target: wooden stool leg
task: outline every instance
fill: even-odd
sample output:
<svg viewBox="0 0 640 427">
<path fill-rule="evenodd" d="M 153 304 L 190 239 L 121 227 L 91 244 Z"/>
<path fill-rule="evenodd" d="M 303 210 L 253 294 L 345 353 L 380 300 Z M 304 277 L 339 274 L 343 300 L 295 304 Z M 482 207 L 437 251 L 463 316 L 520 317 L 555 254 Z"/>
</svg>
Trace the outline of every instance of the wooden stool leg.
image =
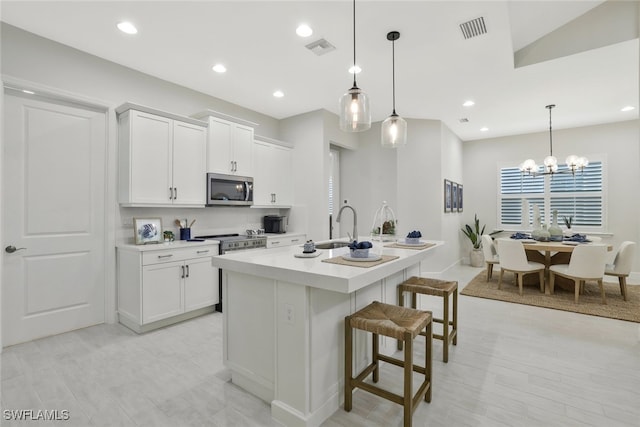
<svg viewBox="0 0 640 427">
<path fill-rule="evenodd" d="M 601 291 L 602 303 L 606 305 L 607 304 L 605 290 L 604 291 L 603 280 L 601 279 L 598 280 L 598 284 L 599 286 Z"/>
<path fill-rule="evenodd" d="M 449 296 L 444 294 L 443 299 L 443 323 L 442 321 L 443 329 L 443 362 L 448 363 L 449 334 Z"/>
<path fill-rule="evenodd" d="M 400 286 L 398 286 L 398 304 L 400 307 L 404 307 L 404 297 L 403 292 Z M 397 348 L 398 350 L 402 350 L 403 348 L 403 341 L 401 340 L 397 340 Z"/>
<path fill-rule="evenodd" d="M 413 292 L 411 292 L 411 307 L 414 309 L 418 308 L 417 307 L 417 293 Z"/>
<path fill-rule="evenodd" d="M 412 419 L 413 411 L 412 404 L 413 400 L 412 391 L 413 355 L 413 340 L 410 332 L 406 332 L 404 335 L 405 346 L 404 363 L 404 404 L 403 402 L 404 410 L 404 427 L 412 427 Z"/>
<path fill-rule="evenodd" d="M 348 412 L 352 410 L 352 386 L 351 382 L 352 378 L 352 365 L 353 361 L 352 346 L 352 329 L 350 325 L 350 315 L 345 318 L 345 363 L 344 370 L 345 368 L 344 389 L 344 410 Z"/>
<path fill-rule="evenodd" d="M 378 334 L 372 333 L 373 340 L 372 345 L 372 360 L 375 365 L 373 372 L 373 382 L 377 384 L 379 377 L 379 339 Z"/>
<path fill-rule="evenodd" d="M 624 301 L 627 301 L 627 294 L 626 277 L 624 276 L 620 276 L 619 279 L 619 284 L 621 293 Z"/>
<path fill-rule="evenodd" d="M 457 345 L 458 328 L 457 327 L 457 304 L 458 296 L 457 287 L 453 292 L 453 329 L 455 332 L 455 334 L 453 338 L 453 345 Z"/>
<path fill-rule="evenodd" d="M 432 339 L 433 335 L 432 324 L 431 320 L 427 325 L 425 332 L 426 332 L 425 343 L 426 348 L 425 351 L 425 376 L 428 376 L 429 382 L 429 387 L 425 395 L 425 402 L 431 402 L 433 381 L 432 378 Z"/>
</svg>

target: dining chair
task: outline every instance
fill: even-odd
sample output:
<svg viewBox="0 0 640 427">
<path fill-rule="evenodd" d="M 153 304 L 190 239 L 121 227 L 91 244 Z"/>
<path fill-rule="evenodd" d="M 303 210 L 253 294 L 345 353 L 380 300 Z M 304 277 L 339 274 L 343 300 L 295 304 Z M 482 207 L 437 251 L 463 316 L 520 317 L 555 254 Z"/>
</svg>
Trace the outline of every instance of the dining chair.
<svg viewBox="0 0 640 427">
<path fill-rule="evenodd" d="M 624 301 L 627 301 L 627 294 L 626 279 L 630 274 L 636 249 L 636 243 L 631 241 L 623 241 L 621 244 L 612 264 L 605 265 L 604 275 L 617 276 L 619 281 L 620 289 Z"/>
<path fill-rule="evenodd" d="M 523 295 L 523 275 L 531 273 L 539 273 L 540 291 L 544 293 L 544 280 L 545 264 L 528 261 L 524 247 L 520 241 L 512 239 L 500 239 L 497 243 L 497 250 L 500 262 L 500 272 L 498 288 L 500 290 L 504 272 L 507 271 L 513 272 L 518 282 L 520 296 Z"/>
<path fill-rule="evenodd" d="M 491 279 L 494 265 L 499 263 L 499 259 L 496 248 L 490 235 L 484 234 L 481 238 L 482 244 L 482 248 L 484 257 L 487 267 L 487 282 Z"/>
<path fill-rule="evenodd" d="M 575 303 L 578 303 L 579 295 L 581 290 L 587 280 L 597 281 L 600 287 L 603 304 L 606 304 L 606 297 L 603 284 L 603 278 L 605 270 L 607 247 L 606 245 L 585 245 L 576 246 L 571 254 L 571 258 L 569 264 L 560 264 L 549 266 L 550 276 L 550 293 L 554 294 L 554 284 L 556 275 L 568 278 L 573 280 L 575 284 Z"/>
</svg>

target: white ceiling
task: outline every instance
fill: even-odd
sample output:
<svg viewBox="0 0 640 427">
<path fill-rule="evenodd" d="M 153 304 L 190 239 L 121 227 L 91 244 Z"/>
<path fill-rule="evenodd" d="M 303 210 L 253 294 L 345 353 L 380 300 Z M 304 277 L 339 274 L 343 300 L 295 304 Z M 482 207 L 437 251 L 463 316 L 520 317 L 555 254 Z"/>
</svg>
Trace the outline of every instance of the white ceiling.
<svg viewBox="0 0 640 427">
<path fill-rule="evenodd" d="M 402 34 L 396 45 L 396 110 L 404 118 L 440 119 L 463 140 L 468 140 L 548 130 L 547 104 L 557 104 L 553 112 L 554 129 L 627 120 L 638 118 L 638 39 L 515 69 L 512 53 L 602 3 L 597 1 L 357 1 L 357 61 L 364 71 L 357 76 L 358 84 L 370 97 L 373 121 L 383 120 L 391 111 L 391 42 L 386 40 L 387 31 L 396 30 Z M 352 80 L 346 69 L 353 63 L 352 2 L 343 0 L 323 1 L 81 1 L 1 1 L 1 21 L 143 72 L 237 104 L 279 119 L 322 108 L 337 113 L 339 97 L 351 87 Z M 465 41 L 458 24 L 482 16 L 485 20 L 488 33 Z M 337 50 L 318 57 L 303 46 L 322 37 L 334 45 Z M 140 31 L 136 36 L 125 35 L 115 28 L 117 21 L 133 21 Z M 296 36 L 295 27 L 305 21 L 315 30 L 307 40 Z M 221 61 L 229 70 L 223 75 L 212 72 L 211 67 Z M 277 100 L 271 94 L 279 88 L 286 96 Z M 468 98 L 477 103 L 469 109 L 461 105 Z M 628 104 L 636 109 L 623 114 L 620 110 Z M 485 132 L 478 131 L 483 126 L 490 128 Z M 464 116 L 469 123 L 459 123 Z"/>
</svg>

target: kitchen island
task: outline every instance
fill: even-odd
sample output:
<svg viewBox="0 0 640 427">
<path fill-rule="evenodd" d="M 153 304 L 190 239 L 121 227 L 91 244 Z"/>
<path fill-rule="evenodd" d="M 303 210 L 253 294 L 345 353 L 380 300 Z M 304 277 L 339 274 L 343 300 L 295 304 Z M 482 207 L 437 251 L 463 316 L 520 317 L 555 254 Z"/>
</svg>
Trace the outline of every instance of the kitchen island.
<svg viewBox="0 0 640 427">
<path fill-rule="evenodd" d="M 340 407 L 343 397 L 344 355 L 344 317 L 362 308 L 374 300 L 396 304 L 396 285 L 420 272 L 420 263 L 444 242 L 429 241 L 434 246 L 424 249 L 388 247 L 390 243 L 374 242 L 372 253 L 398 258 L 368 268 L 324 262 L 324 260 L 348 254 L 348 247 L 319 251 L 319 256 L 310 258 L 298 258 L 293 255 L 302 253 L 302 246 L 296 246 L 232 253 L 213 257 L 213 265 L 222 269 L 223 294 L 225 299 L 224 320 L 224 364 L 232 371 L 232 382 L 271 404 L 273 418 L 285 426 L 318 426 Z M 359 370 L 370 362 L 370 335 L 358 332 L 355 336 L 354 355 L 355 368 Z M 382 336 L 380 344 L 381 353 L 392 354 L 395 350 L 395 341 Z"/>
</svg>

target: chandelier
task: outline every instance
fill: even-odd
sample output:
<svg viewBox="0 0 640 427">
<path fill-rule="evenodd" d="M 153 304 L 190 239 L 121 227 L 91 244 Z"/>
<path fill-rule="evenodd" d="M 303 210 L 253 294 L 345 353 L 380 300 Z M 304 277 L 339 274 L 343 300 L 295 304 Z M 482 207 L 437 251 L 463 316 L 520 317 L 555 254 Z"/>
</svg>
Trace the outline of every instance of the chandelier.
<svg viewBox="0 0 640 427">
<path fill-rule="evenodd" d="M 571 155 L 566 158 L 565 162 L 567 166 L 567 170 L 559 171 L 557 158 L 553 156 L 552 133 L 552 127 L 551 110 L 556 106 L 553 104 L 545 106 L 549 111 L 549 133 L 550 155 L 544 158 L 541 173 L 540 168 L 533 159 L 526 159 L 519 167 L 520 171 L 529 175 L 535 176 L 542 175 L 549 175 L 565 173 L 575 174 L 575 172 L 579 170 L 582 172 L 589 163 L 588 159 L 585 157 L 580 157 L 575 155 Z"/>
</svg>

